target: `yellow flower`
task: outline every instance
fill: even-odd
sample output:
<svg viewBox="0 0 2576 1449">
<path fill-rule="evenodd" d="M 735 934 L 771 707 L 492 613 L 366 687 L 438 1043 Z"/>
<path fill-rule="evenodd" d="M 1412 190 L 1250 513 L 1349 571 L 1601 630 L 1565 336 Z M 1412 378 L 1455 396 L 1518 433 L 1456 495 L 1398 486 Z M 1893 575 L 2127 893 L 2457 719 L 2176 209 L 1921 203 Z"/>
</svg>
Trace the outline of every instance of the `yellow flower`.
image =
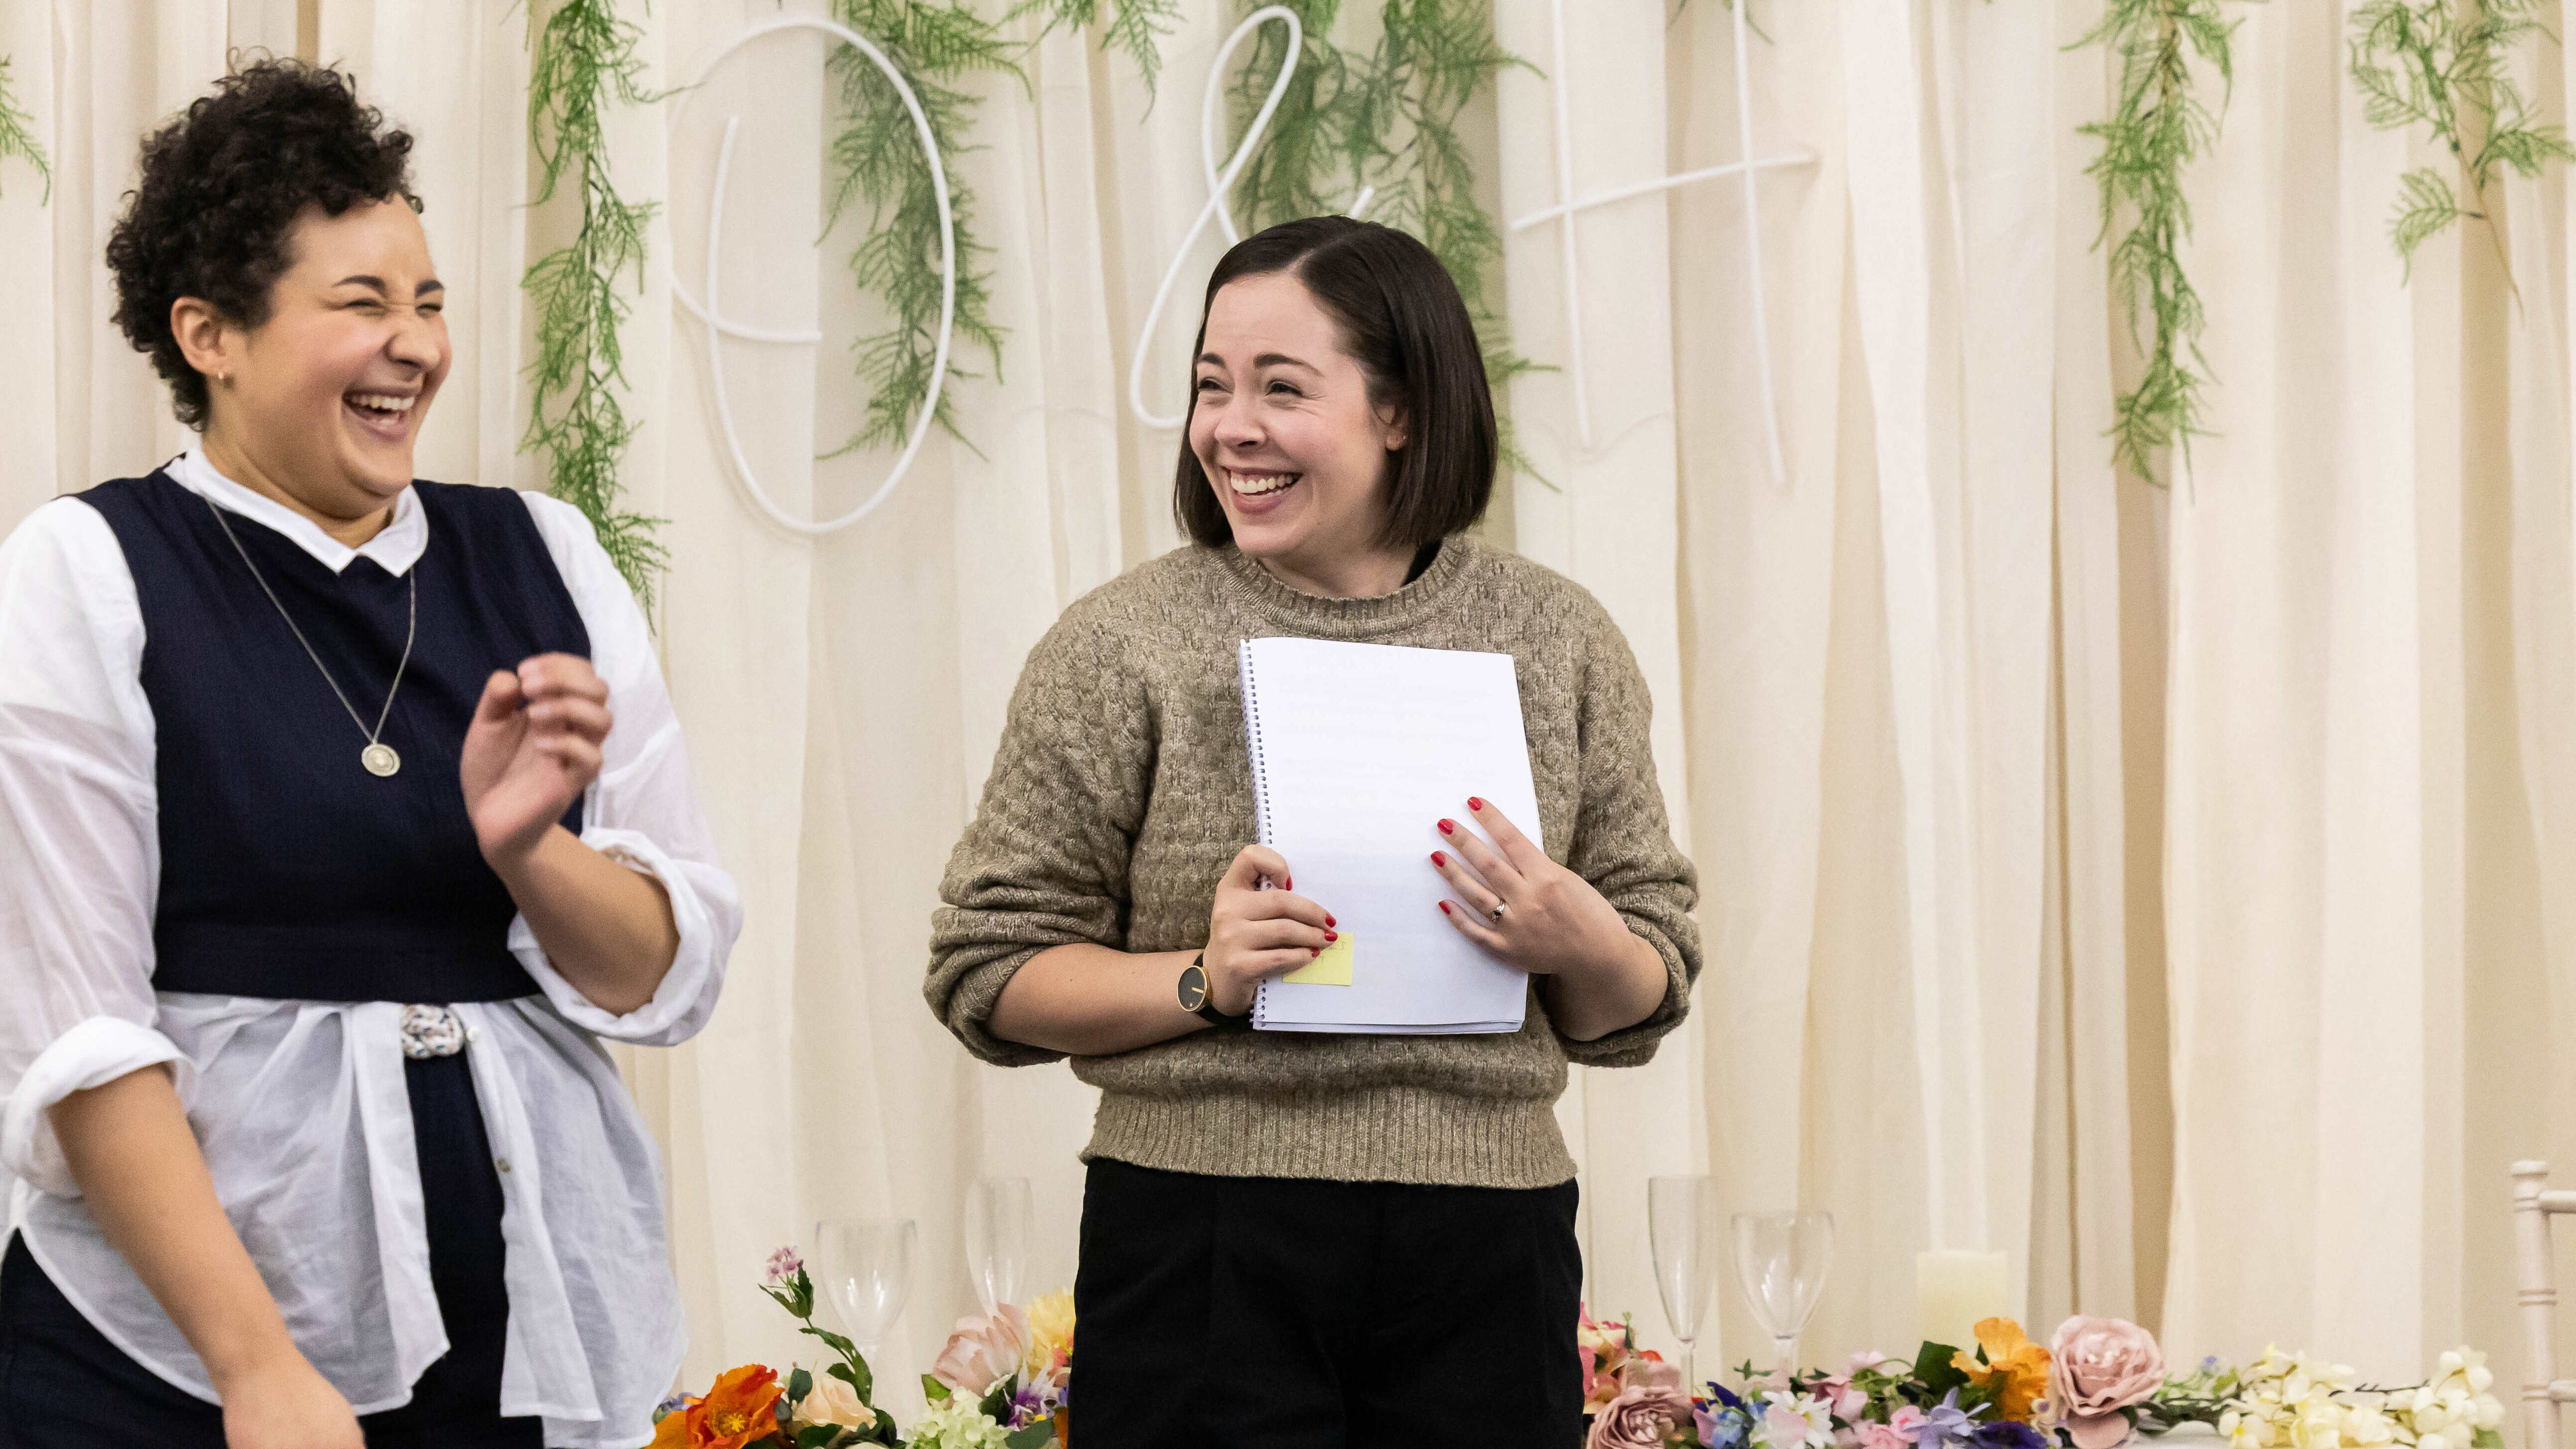
<svg viewBox="0 0 2576 1449">
<path fill-rule="evenodd" d="M 1060 1289 L 1037 1298 L 1028 1305 L 1029 1340 L 1023 1362 L 1023 1375 L 1032 1377 L 1049 1369 L 1060 1355 L 1069 1355 L 1074 1338 L 1075 1309 L 1073 1296 L 1069 1290 Z"/>
<path fill-rule="evenodd" d="M 2035 1403 L 2046 1396 L 2049 1384 L 2050 1356 L 2047 1350 L 2029 1340 L 2018 1323 L 2006 1318 L 1990 1318 L 1977 1324 L 1974 1330 L 1982 1355 L 1958 1351 L 1953 1364 L 1978 1388 L 1989 1390 L 1999 1418 L 2028 1421 Z"/>
</svg>

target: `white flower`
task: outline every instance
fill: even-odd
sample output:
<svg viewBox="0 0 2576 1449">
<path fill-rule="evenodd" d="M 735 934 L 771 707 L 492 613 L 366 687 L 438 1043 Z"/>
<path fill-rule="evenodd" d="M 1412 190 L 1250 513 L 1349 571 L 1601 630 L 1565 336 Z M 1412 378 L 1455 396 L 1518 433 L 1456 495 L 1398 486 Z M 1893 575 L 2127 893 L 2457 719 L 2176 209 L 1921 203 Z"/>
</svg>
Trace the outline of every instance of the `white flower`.
<svg viewBox="0 0 2576 1449">
<path fill-rule="evenodd" d="M 2342 1435 L 2347 1444 L 2363 1449 L 2373 1449 L 2393 1443 L 2395 1439 L 2394 1427 L 2376 1404 L 2346 1406 L 2343 1415 Z"/>
<path fill-rule="evenodd" d="M 908 1440 L 914 1449 L 1005 1449 L 1006 1436 L 1003 1428 L 974 1402 L 961 1395 L 953 1395 L 948 1399 L 933 1403 L 915 1423 Z"/>
</svg>

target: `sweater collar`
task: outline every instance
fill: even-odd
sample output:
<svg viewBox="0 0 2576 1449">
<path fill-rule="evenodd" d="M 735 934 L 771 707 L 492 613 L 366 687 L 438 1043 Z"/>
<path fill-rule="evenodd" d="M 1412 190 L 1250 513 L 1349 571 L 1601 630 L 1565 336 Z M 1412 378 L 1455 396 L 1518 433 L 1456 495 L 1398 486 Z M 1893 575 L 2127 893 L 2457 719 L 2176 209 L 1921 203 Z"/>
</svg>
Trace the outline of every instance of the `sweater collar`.
<svg viewBox="0 0 2576 1449">
<path fill-rule="evenodd" d="M 1421 574 L 1391 594 L 1366 599 L 1339 599 L 1310 594 L 1289 587 L 1230 543 L 1210 551 L 1237 597 L 1283 628 L 1303 635 L 1359 640 L 1399 632 L 1433 618 L 1449 609 L 1461 594 L 1459 586 L 1477 564 L 1482 545 L 1463 533 L 1444 538 L 1437 554 Z"/>
</svg>

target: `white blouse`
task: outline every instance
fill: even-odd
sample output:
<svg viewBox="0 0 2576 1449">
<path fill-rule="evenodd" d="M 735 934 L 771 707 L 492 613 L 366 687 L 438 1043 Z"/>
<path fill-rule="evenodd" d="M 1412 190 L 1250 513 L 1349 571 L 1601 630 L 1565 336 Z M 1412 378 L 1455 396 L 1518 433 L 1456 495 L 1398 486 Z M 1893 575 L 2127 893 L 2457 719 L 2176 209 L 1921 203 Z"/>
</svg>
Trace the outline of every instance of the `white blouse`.
<svg viewBox="0 0 2576 1449">
<path fill-rule="evenodd" d="M 46 1113 L 63 1097 L 156 1063 L 170 1063 L 218 1192 L 304 1353 L 362 1415 L 407 1403 L 415 1378 L 448 1349 L 431 1282 L 396 1003 L 313 1002 L 154 992 L 153 920 L 159 872 L 153 716 L 138 677 L 145 634 L 132 575 L 104 516 L 75 498 L 42 505 L 0 545 L 0 1002 L 0 1168 L 16 1177 L 8 1223 L 88 1321 L 139 1363 L 195 1397 L 217 1400 L 202 1364 L 84 1207 Z M 548 1445 L 622 1449 L 651 1439 L 650 1413 L 679 1371 L 686 1336 L 666 1248 L 659 1155 L 599 1038 L 660 1046 L 688 1039 L 712 1013 L 741 920 L 736 885 L 717 863 L 642 613 L 582 513 L 533 493 L 524 499 L 585 625 L 615 720 L 585 802 L 583 841 L 658 879 L 668 892 L 680 944 L 652 1001 L 620 1017 L 597 1007 L 553 969 L 523 918 L 512 922 L 508 944 L 543 996 L 454 1007 L 468 1028 L 467 1053 L 504 1193 L 509 1311 L 501 1412 L 544 1417 Z M 401 494 L 388 527 L 354 550 L 287 508 L 224 478 L 194 449 L 167 470 L 186 488 L 281 533 L 336 573 L 361 554 L 400 576 L 423 555 L 429 523 L 414 492 Z"/>
</svg>

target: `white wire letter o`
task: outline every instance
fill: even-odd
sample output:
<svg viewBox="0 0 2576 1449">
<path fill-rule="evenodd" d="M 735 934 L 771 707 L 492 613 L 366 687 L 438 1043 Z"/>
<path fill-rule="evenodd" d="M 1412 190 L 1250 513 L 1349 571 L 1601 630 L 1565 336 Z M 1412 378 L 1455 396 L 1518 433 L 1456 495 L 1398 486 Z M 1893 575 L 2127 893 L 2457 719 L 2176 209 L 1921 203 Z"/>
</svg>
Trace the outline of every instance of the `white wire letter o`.
<svg viewBox="0 0 2576 1449">
<path fill-rule="evenodd" d="M 909 111 L 930 169 L 940 220 L 942 293 L 940 328 L 929 388 L 902 450 L 885 479 L 865 502 L 832 520 L 802 520 L 781 509 L 760 484 L 740 443 L 725 383 L 722 340 L 725 335 L 770 343 L 813 344 L 822 341 L 819 331 L 792 332 L 754 328 L 724 320 L 718 298 L 722 213 L 739 116 L 728 116 L 708 205 L 705 302 L 693 297 L 673 269 L 671 281 L 675 300 L 706 325 L 710 382 L 723 438 L 739 481 L 759 510 L 780 528 L 805 537 L 825 536 L 854 525 L 881 504 L 908 470 L 937 412 L 953 337 L 955 286 L 954 216 L 941 157 L 927 117 L 904 77 L 871 40 L 831 20 L 790 14 L 751 27 L 711 58 L 680 94 L 669 121 L 675 130 L 691 94 L 733 53 L 757 41 L 788 30 L 811 30 L 827 34 L 857 49 L 885 75 Z"/>
</svg>

